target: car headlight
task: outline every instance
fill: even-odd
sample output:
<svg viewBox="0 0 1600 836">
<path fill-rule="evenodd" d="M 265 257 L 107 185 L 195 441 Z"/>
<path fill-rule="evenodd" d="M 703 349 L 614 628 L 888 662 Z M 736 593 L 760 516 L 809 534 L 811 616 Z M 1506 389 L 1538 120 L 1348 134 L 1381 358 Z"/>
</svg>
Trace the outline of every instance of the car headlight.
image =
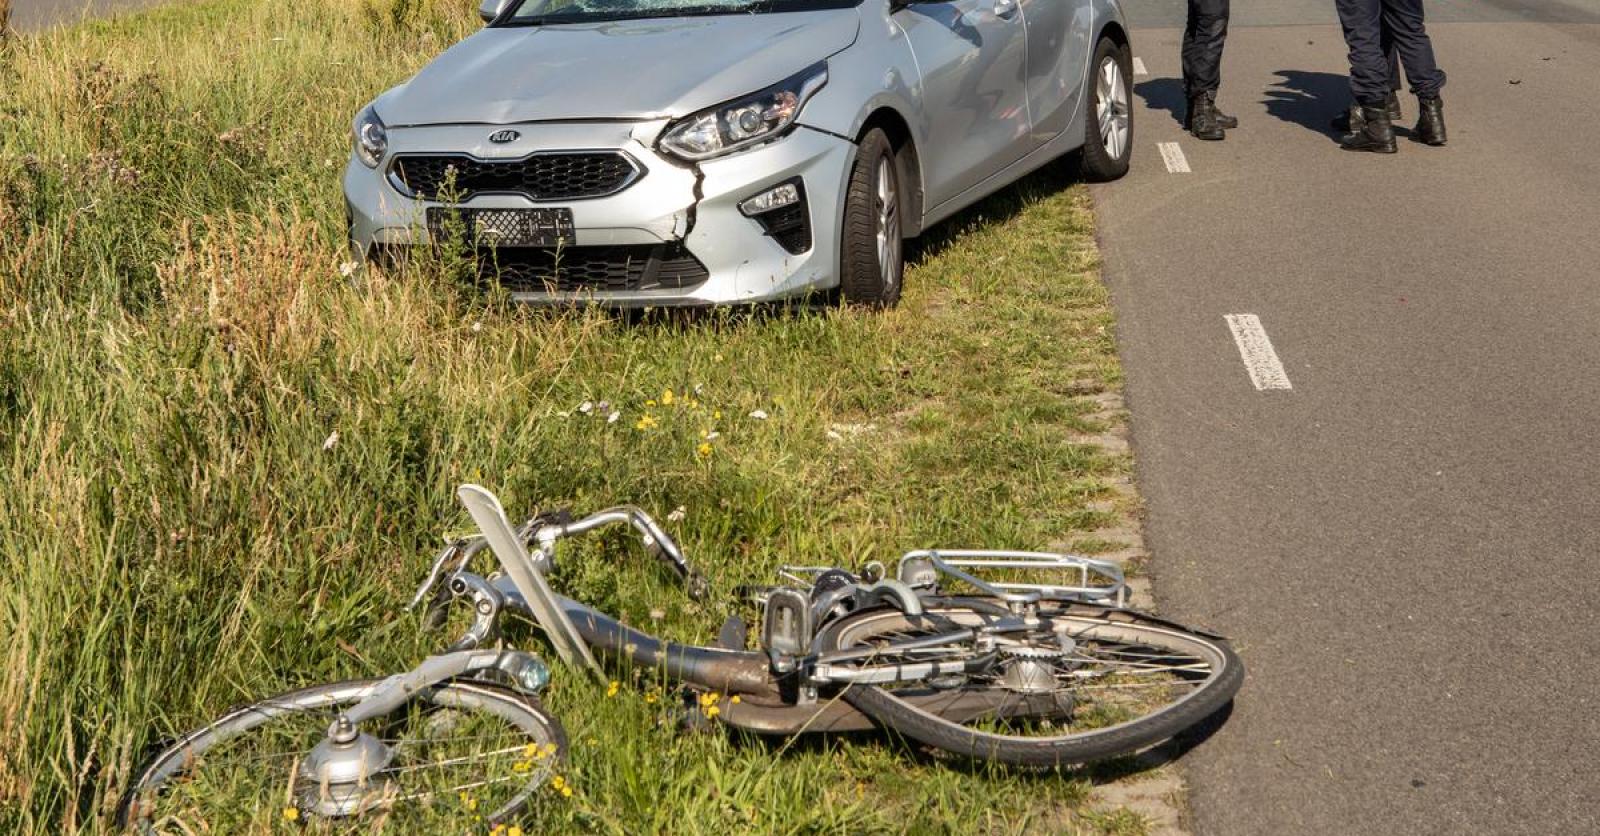
<svg viewBox="0 0 1600 836">
<path fill-rule="evenodd" d="M 354 150 L 358 158 L 369 168 L 376 168 L 387 152 L 387 130 L 372 106 L 368 105 L 357 116 L 353 125 Z"/>
<path fill-rule="evenodd" d="M 827 81 L 827 64 L 820 62 L 793 76 L 762 91 L 692 114 L 669 125 L 660 141 L 661 148 L 672 155 L 688 161 L 704 160 L 776 138 L 791 127 L 805 104 Z"/>
</svg>

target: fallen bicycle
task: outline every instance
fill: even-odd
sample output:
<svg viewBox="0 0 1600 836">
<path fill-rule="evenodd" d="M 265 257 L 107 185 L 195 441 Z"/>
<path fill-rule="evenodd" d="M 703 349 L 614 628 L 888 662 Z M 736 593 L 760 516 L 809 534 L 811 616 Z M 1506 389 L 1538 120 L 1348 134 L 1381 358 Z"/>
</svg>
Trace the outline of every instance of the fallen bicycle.
<svg viewBox="0 0 1600 836">
<path fill-rule="evenodd" d="M 339 682 L 298 690 L 236 709 L 168 745 L 141 771 L 121 811 L 126 824 L 157 831 L 170 815 L 210 803 L 247 815 L 273 809 L 290 819 L 404 815 L 434 804 L 465 805 L 490 826 L 509 820 L 554 779 L 567 747 L 564 732 L 537 700 L 551 673 L 539 656 L 504 644 L 500 623 L 508 612 L 536 622 L 564 662 L 601 673 L 595 654 L 653 668 L 718 700 L 717 720 L 737 728 L 774 736 L 887 728 L 917 742 L 968 758 L 1025 766 L 1075 765 L 1140 751 L 1186 730 L 1228 703 L 1242 683 L 1243 666 L 1225 640 L 1124 607 L 1124 577 L 1116 564 L 1068 555 L 986 550 L 915 550 L 901 557 L 892 576 L 877 563 L 856 574 L 833 567 L 785 567 L 786 584 L 749 591 L 762 608 L 758 650 L 747 650 L 744 624 L 732 617 L 713 648 L 662 641 L 551 590 L 558 542 L 612 524 L 632 525 L 650 552 L 668 564 L 698 598 L 708 586 L 661 527 L 638 508 L 618 506 L 575 521 L 563 513 L 537 516 L 514 530 L 494 495 L 470 484 L 457 492 L 482 533 L 452 542 L 437 558 L 411 606 L 427 603 L 437 624 L 453 600 L 471 604 L 473 623 L 464 636 L 414 669 L 384 679 Z M 473 562 L 486 551 L 497 559 L 499 572 L 474 574 Z"/>
</svg>

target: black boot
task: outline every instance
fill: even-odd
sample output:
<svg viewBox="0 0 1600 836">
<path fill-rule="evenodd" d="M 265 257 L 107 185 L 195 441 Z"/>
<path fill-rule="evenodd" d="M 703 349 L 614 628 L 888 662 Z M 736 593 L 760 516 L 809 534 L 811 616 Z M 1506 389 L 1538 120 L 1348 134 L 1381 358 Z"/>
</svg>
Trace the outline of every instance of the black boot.
<svg viewBox="0 0 1600 836">
<path fill-rule="evenodd" d="M 1202 93 L 1190 97 L 1188 105 L 1188 114 L 1185 121 L 1186 127 L 1196 138 L 1209 141 L 1225 140 L 1225 131 L 1218 121 L 1216 110 L 1209 94 Z"/>
<path fill-rule="evenodd" d="M 1356 133 L 1362 131 L 1363 121 L 1360 114 L 1361 108 L 1360 104 L 1352 104 L 1348 110 L 1335 117 L 1330 124 L 1333 129 L 1342 133 Z M 1404 118 L 1400 100 L 1397 94 L 1391 92 L 1387 100 L 1386 106 L 1391 122 L 1399 122 Z"/>
<path fill-rule="evenodd" d="M 1226 130 L 1236 129 L 1239 125 L 1238 119 L 1234 116 L 1228 115 L 1217 109 L 1215 105 L 1214 94 L 1207 96 L 1210 104 L 1210 108 L 1216 119 L 1218 126 Z M 1195 108 L 1192 103 L 1185 115 L 1183 126 L 1185 131 L 1192 131 L 1193 119 Z"/>
<path fill-rule="evenodd" d="M 1420 109 L 1420 117 L 1414 131 L 1415 140 L 1431 146 L 1444 146 L 1447 142 L 1447 133 L 1442 110 L 1442 100 L 1437 97 L 1419 99 Z"/>
<path fill-rule="evenodd" d="M 1398 152 L 1392 123 L 1385 106 L 1362 106 L 1360 116 L 1363 122 L 1361 130 L 1345 136 L 1341 141 L 1341 145 L 1344 150 L 1392 154 Z"/>
</svg>

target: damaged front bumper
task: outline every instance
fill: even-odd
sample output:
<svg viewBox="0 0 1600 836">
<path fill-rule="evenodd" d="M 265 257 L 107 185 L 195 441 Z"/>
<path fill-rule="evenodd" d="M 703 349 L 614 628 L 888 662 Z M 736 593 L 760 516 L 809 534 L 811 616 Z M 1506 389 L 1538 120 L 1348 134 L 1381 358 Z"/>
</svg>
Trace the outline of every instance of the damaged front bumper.
<svg viewBox="0 0 1600 836">
<path fill-rule="evenodd" d="M 390 129 L 388 155 L 377 169 L 369 169 L 352 156 L 344 177 L 352 245 L 361 256 L 428 243 L 427 209 L 447 205 L 406 196 L 391 169 L 395 156 L 411 154 L 466 154 L 480 161 L 513 160 L 544 152 L 617 150 L 635 162 L 642 172 L 620 192 L 602 197 L 538 202 L 519 194 L 479 193 L 453 205 L 465 209 L 567 208 L 571 212 L 574 236 L 559 252 L 503 246 L 489 260 L 503 265 L 492 271 L 516 300 L 544 304 L 591 302 L 626 307 L 722 304 L 779 300 L 837 286 L 840 209 L 856 146 L 842 138 L 802 126 L 766 145 L 690 166 L 656 152 L 655 141 L 667 121 L 644 122 L 518 124 L 516 140 L 496 145 L 487 138 L 498 126 L 437 126 Z M 807 223 L 806 235 L 782 234 L 740 210 L 741 202 L 791 180 L 800 184 L 803 201 L 789 215 Z M 670 282 L 657 279 L 656 268 L 606 272 L 607 259 L 652 260 L 677 270 Z M 505 264 L 523 265 L 514 277 Z M 582 265 L 599 266 L 583 274 Z"/>
</svg>

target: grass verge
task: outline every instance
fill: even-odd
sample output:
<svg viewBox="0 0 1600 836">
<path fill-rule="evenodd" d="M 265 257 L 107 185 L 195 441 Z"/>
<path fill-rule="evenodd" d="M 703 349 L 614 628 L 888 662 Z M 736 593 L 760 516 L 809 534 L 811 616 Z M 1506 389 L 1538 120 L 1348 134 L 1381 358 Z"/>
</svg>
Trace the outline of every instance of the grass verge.
<svg viewBox="0 0 1600 836">
<path fill-rule="evenodd" d="M 929 234 L 909 272 L 903 307 L 887 314 L 823 311 L 633 323 L 599 313 L 530 311 L 471 293 L 437 270 L 344 280 L 338 181 L 351 113 L 475 24 L 469 5 L 421 0 L 206 1 L 4 42 L 0 55 L 0 589 L 0 830 L 41 833 L 101 829 L 150 743 L 244 700 L 325 679 L 391 673 L 438 644 L 397 611 L 442 533 L 465 526 L 451 492 L 463 480 L 490 485 L 513 511 L 631 501 L 662 514 L 682 508 L 673 530 L 719 590 L 768 579 L 782 561 L 854 564 L 927 544 L 1033 547 L 1084 537 L 1119 516 L 1106 508 L 1127 462 L 1079 439 L 1105 430 L 1094 394 L 1120 385 L 1085 191 L 1054 171 L 1037 176 Z M 648 697 L 652 677 L 626 674 L 615 696 L 559 670 L 548 701 L 572 733 L 571 794 L 543 797 L 523 827 L 558 832 L 1013 832 L 1070 828 L 1128 832 L 1126 817 L 1076 816 L 1092 783 L 1087 774 L 952 769 L 885 738 L 811 740 L 783 748 L 725 733 L 680 737 Z M 733 601 L 697 606 L 615 539 L 572 553 L 558 580 L 570 592 L 681 639 L 709 640 Z"/>
</svg>

